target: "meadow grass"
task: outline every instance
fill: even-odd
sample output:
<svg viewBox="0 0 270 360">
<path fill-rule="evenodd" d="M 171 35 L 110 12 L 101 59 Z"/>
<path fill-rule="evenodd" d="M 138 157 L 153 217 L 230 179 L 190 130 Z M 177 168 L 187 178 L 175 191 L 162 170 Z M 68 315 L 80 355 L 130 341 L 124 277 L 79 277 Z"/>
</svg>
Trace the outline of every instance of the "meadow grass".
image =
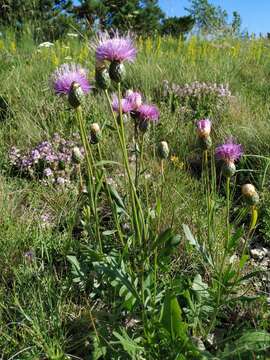
<svg viewBox="0 0 270 360">
<path fill-rule="evenodd" d="M 228 303 L 214 320 L 219 332 L 228 331 L 217 346 L 210 344 L 205 354 L 196 351 L 198 338 L 208 342 L 206 326 L 215 332 L 208 321 L 204 324 L 207 309 L 199 302 L 187 311 L 185 323 L 196 345 L 185 348 L 186 339 L 181 339 L 182 353 L 177 348 L 177 338 L 160 333 L 157 340 L 146 325 L 143 332 L 138 308 L 134 313 L 121 309 L 121 298 L 113 288 L 108 292 L 93 280 L 89 263 L 93 262 L 87 253 L 88 238 L 81 223 L 85 201 L 76 184 L 70 189 L 44 185 L 37 180 L 30 180 L 14 175 L 9 164 L 8 151 L 14 145 L 23 150 L 52 137 L 55 132 L 69 139 L 77 130 L 75 115 L 68 107 L 67 102 L 54 96 L 48 81 L 50 75 L 57 66 L 65 62 L 77 62 L 88 68 L 93 84 L 95 73 L 94 55 L 88 48 L 88 42 L 68 39 L 56 42 L 52 48 L 39 48 L 27 38 L 18 42 L 9 37 L 0 42 L 0 70 L 1 92 L 9 104 L 10 112 L 0 123 L 0 227 L 1 231 L 0 278 L 0 353 L 2 359 L 169 359 L 239 359 L 266 359 L 269 337 L 260 347 L 261 339 L 245 339 L 251 346 L 244 349 L 236 341 L 248 330 L 269 331 L 269 312 L 263 292 L 252 284 L 247 295 L 257 296 L 256 303 L 243 302 Z M 268 173 L 269 155 L 270 43 L 263 39 L 240 40 L 236 39 L 224 39 L 208 41 L 193 37 L 187 42 L 172 38 L 138 39 L 138 57 L 135 63 L 127 66 L 127 76 L 122 87 L 141 91 L 148 102 L 157 103 L 161 114 L 158 126 L 146 133 L 145 169 L 147 194 L 142 194 L 143 201 L 148 201 L 150 209 L 157 211 L 156 197 L 162 188 L 162 216 L 158 227 L 161 232 L 172 224 L 173 231 L 181 236 L 180 244 L 157 275 L 162 286 L 176 286 L 173 282 L 183 275 L 182 295 L 187 287 L 204 287 L 211 277 L 212 271 L 203 257 L 187 241 L 181 225 L 186 224 L 196 238 L 206 240 L 208 217 L 201 175 L 201 151 L 197 143 L 195 120 L 204 116 L 211 118 L 214 130 L 213 143 L 218 144 L 231 135 L 244 147 L 245 155 L 260 155 L 260 158 L 244 157 L 238 167 L 244 171 L 239 173 L 234 184 L 233 207 L 237 207 L 241 183 L 253 182 L 261 196 L 258 226 L 253 237 L 262 244 L 270 243 L 270 229 L 266 220 L 270 203 Z M 177 111 L 171 111 L 168 101 L 161 96 L 164 79 L 179 85 L 196 81 L 210 83 L 228 83 L 232 94 L 231 100 L 221 108 L 213 104 L 206 115 L 204 110 L 189 118 Z M 112 118 L 104 95 L 93 91 L 83 106 L 87 127 L 94 122 L 112 124 Z M 105 159 L 121 162 L 121 154 L 115 133 L 105 126 L 102 137 L 102 153 Z M 215 200 L 215 223 L 216 239 L 222 239 L 226 221 L 225 191 L 222 184 Z M 170 148 L 170 157 L 165 162 L 165 181 L 160 177 L 160 162 L 153 156 L 157 143 L 166 139 Z M 119 192 L 124 193 L 125 185 L 122 179 L 123 169 L 111 166 L 107 170 L 117 183 Z M 121 243 L 109 235 L 104 235 L 105 249 L 121 252 Z M 74 256 L 82 262 L 78 270 L 69 257 Z M 132 144 L 133 128 L 127 128 L 127 138 Z M 80 282 L 80 271 L 88 276 L 91 281 Z M 42 215 L 50 213 L 50 222 L 43 221 Z M 203 280 L 192 282 L 197 274 L 201 274 Z M 153 327 L 160 328 L 157 319 L 153 317 Z M 100 288 L 99 298 L 94 292 L 95 285 Z M 100 230 L 107 231 L 105 222 Z M 238 350 L 232 349 L 235 343 L 239 345 Z M 137 257 L 133 247 L 131 256 Z M 130 272 L 132 261 L 126 266 Z M 236 216 L 233 208 L 231 216 Z M 144 335 L 147 341 L 141 340 Z"/>
</svg>

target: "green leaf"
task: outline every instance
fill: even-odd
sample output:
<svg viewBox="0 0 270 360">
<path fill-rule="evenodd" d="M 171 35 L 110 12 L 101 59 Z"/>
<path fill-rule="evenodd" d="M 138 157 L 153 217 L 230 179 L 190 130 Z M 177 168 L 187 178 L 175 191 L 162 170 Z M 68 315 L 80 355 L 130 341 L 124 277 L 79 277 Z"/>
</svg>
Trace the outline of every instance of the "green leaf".
<svg viewBox="0 0 270 360">
<path fill-rule="evenodd" d="M 168 228 L 160 234 L 155 242 L 154 247 L 154 248 L 159 247 L 159 246 L 164 244 L 173 236 L 172 231 L 172 229 L 170 228 Z"/>
<path fill-rule="evenodd" d="M 136 359 L 138 357 L 135 355 L 139 355 L 143 350 L 143 347 L 139 346 L 137 342 L 129 337 L 129 336 L 123 328 L 122 330 L 122 334 L 117 333 L 119 332 L 113 331 L 113 335 L 120 341 L 118 342 L 111 342 L 114 343 L 120 343 L 126 352 L 130 355 L 132 359 Z"/>
<path fill-rule="evenodd" d="M 191 232 L 189 227 L 185 224 L 182 225 L 182 226 L 186 237 L 190 244 L 196 247 L 196 249 L 200 251 L 200 246 L 197 240 L 196 240 Z"/>
<path fill-rule="evenodd" d="M 249 259 L 249 255 L 245 255 L 245 253 L 241 258 L 239 262 L 239 268 L 242 269 L 248 260 Z"/>
<path fill-rule="evenodd" d="M 116 233 L 118 231 L 114 229 L 115 230 L 107 230 L 103 232 L 102 233 L 103 236 L 110 236 Z"/>
<path fill-rule="evenodd" d="M 173 294 L 167 294 L 164 299 L 164 303 L 163 305 L 161 321 L 165 329 L 171 334 L 172 338 L 181 338 L 186 336 L 186 324 L 182 322 L 182 312 L 177 299 L 175 295 Z"/>
<path fill-rule="evenodd" d="M 93 351 L 92 349 L 91 358 L 93 360 L 98 360 L 102 358 L 106 355 L 107 349 L 106 351 L 106 347 L 102 346 L 101 345 L 99 340 L 96 335 L 94 337 L 93 335 L 92 343 Z"/>
<path fill-rule="evenodd" d="M 239 228 L 235 233 L 229 240 L 227 247 L 229 251 L 235 248 L 236 245 L 239 239 L 243 236 L 244 230 L 243 228 Z"/>
<path fill-rule="evenodd" d="M 111 196 L 114 201 L 116 202 L 117 206 L 121 208 L 121 209 L 125 209 L 125 207 L 124 203 L 122 199 L 117 191 L 112 185 L 108 184 L 108 188 Z"/>
<path fill-rule="evenodd" d="M 220 360 L 227 359 L 251 359 L 255 358 L 254 356 L 246 357 L 254 353 L 263 352 L 261 351 L 269 350 L 270 346 L 270 334 L 263 331 L 247 331 L 246 333 L 232 343 L 227 344 L 225 349 L 219 356 Z"/>
<path fill-rule="evenodd" d="M 176 235 L 174 235 L 169 241 L 169 245 L 173 247 L 177 246 L 177 244 L 178 246 L 181 240 L 181 236 L 178 234 Z"/>
<path fill-rule="evenodd" d="M 193 282 L 191 289 L 197 293 L 198 297 L 204 299 L 209 297 L 208 286 L 208 284 L 202 281 L 202 278 L 200 274 L 197 274 L 194 279 Z"/>
</svg>

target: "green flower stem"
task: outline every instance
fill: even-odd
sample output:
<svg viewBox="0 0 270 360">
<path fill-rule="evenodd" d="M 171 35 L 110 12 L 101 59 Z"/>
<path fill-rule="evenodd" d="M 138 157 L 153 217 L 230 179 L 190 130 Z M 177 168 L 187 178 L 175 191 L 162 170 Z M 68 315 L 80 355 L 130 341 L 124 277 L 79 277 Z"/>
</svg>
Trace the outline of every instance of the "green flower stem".
<svg viewBox="0 0 270 360">
<path fill-rule="evenodd" d="M 128 157 L 125 137 L 125 133 L 122 114 L 121 99 L 121 88 L 119 82 L 118 87 L 119 114 L 120 124 L 119 126 L 114 112 L 112 108 L 110 98 L 106 89 L 105 91 L 106 97 L 109 104 L 117 131 L 118 136 L 121 147 L 124 163 L 125 168 L 128 178 L 131 198 L 132 208 L 132 217 L 133 223 L 138 241 L 141 245 L 143 239 L 144 229 L 143 213 L 140 201 L 138 197 L 136 189 L 132 179 L 128 159 Z M 139 221 L 139 216 L 140 218 L 141 221 Z"/>
<path fill-rule="evenodd" d="M 134 120 L 134 132 L 135 150 L 135 185 L 136 189 L 138 188 L 139 176 L 140 172 L 139 167 L 139 165 L 138 160 L 139 162 L 138 155 L 138 150 L 137 152 L 138 146 L 138 126 L 136 120 Z"/>
<path fill-rule="evenodd" d="M 231 177 L 227 176 L 226 181 L 226 233 L 225 240 L 223 246 L 224 251 L 223 251 L 220 268 L 219 269 L 217 289 L 217 299 L 215 308 L 213 316 L 206 334 L 207 335 L 210 333 L 215 325 L 216 320 L 219 310 L 223 293 L 223 281 L 222 283 L 223 271 L 225 262 L 227 255 L 228 244 L 230 239 L 230 178 Z"/>
<path fill-rule="evenodd" d="M 94 216 L 95 220 L 95 225 L 96 235 L 99 243 L 100 251 L 103 252 L 103 250 L 100 232 L 99 221 L 97 202 L 94 195 L 94 169 L 93 156 L 91 148 L 89 142 L 87 138 L 84 120 L 83 118 L 81 106 L 76 109 L 76 115 L 80 133 L 82 143 L 84 148 L 87 167 L 88 181 L 87 185 L 91 212 Z"/>
<path fill-rule="evenodd" d="M 203 153 L 203 172 L 204 180 L 206 191 L 205 190 L 206 196 L 207 216 L 207 228 L 208 226 L 207 233 L 207 243 L 209 251 L 212 261 L 214 260 L 213 255 L 212 243 L 211 232 L 211 222 L 212 218 L 211 209 L 211 197 L 210 182 L 209 178 L 208 157 L 208 150 L 204 150 Z"/>
</svg>

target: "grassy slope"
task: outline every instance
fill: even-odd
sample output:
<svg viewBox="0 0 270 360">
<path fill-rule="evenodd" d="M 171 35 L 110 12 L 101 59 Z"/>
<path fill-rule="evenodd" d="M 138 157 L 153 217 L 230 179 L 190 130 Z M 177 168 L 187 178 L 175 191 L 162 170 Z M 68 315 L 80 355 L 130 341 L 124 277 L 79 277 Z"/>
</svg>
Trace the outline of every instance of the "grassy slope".
<svg viewBox="0 0 270 360">
<path fill-rule="evenodd" d="M 14 118 L 0 124 L 0 161 L 1 165 L 0 184 L 0 246 L 1 250 L 0 259 L 0 348 L 5 360 L 22 350 L 17 359 L 61 359 L 61 354 L 71 352 L 85 345 L 84 355 L 87 350 L 87 341 L 83 337 L 90 333 L 89 310 L 92 304 L 72 286 L 70 272 L 66 256 L 76 252 L 79 241 L 72 236 L 72 226 L 76 213 L 77 202 L 75 193 L 49 189 L 37 183 L 9 177 L 7 162 L 7 150 L 14 144 L 24 149 L 41 140 L 48 138 L 56 131 L 68 137 L 74 130 L 71 124 L 73 120 L 64 103 L 54 98 L 48 86 L 48 77 L 57 64 L 65 61 L 65 56 L 71 56 L 74 61 L 86 64 L 93 78 L 93 54 L 88 53 L 86 44 L 79 46 L 75 41 L 57 45 L 54 50 L 43 49 L 39 54 L 32 45 L 21 44 L 17 49 L 10 50 L 10 44 L 5 44 L 1 51 L 1 67 L 0 72 L 1 90 L 10 100 Z M 185 45 L 175 40 L 141 43 L 138 61 L 128 68 L 127 86 L 142 91 L 149 101 L 156 101 L 155 90 L 161 86 L 164 79 L 178 83 L 190 82 L 195 80 L 222 83 L 228 82 L 235 98 L 226 114 L 217 121 L 216 143 L 231 133 L 244 144 L 246 152 L 267 155 L 269 151 L 269 129 L 270 65 L 269 44 L 262 41 L 239 42 L 235 41 L 221 41 L 215 44 L 191 42 Z M 199 182 L 183 169 L 168 165 L 166 177 L 168 186 L 164 193 L 166 213 L 164 224 L 169 222 L 173 213 L 177 230 L 181 232 L 181 223 L 188 223 L 195 231 L 204 227 L 204 206 Z M 179 120 L 176 115 L 171 114 L 165 104 L 159 104 L 161 109 L 161 120 L 156 136 L 169 142 L 172 151 L 182 161 L 193 148 L 195 133 L 192 125 Z M 87 111 L 90 121 L 96 120 L 102 123 L 109 116 L 104 99 L 91 97 L 87 105 Z M 197 264 L 191 253 L 188 258 L 180 253 L 174 266 L 174 271 L 191 271 Z M 105 134 L 104 153 L 117 155 L 116 142 Z M 54 216 L 54 226 L 47 228 L 42 227 L 40 215 L 49 210 Z M 37 260 L 30 266 L 24 258 L 24 253 L 30 249 L 35 252 Z M 151 171 L 155 172 L 156 164 L 153 160 Z M 68 50 L 62 45 L 69 45 Z M 218 114 L 208 114 L 213 117 Z M 80 355 L 79 349 L 75 354 Z"/>
</svg>

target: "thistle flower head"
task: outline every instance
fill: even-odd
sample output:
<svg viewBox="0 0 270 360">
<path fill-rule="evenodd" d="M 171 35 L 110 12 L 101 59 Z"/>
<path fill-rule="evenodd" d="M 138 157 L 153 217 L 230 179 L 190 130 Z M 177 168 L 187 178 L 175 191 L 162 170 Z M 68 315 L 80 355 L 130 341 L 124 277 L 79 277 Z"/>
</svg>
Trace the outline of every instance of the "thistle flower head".
<svg viewBox="0 0 270 360">
<path fill-rule="evenodd" d="M 133 111 L 136 111 L 141 107 L 142 103 L 142 97 L 141 93 L 137 92 L 133 92 L 132 90 L 128 90 L 126 93 L 126 97 L 125 98 L 130 102 Z"/>
<path fill-rule="evenodd" d="M 101 63 L 106 60 L 111 62 L 115 61 L 121 63 L 125 61 L 132 62 L 135 60 L 137 51 L 134 45 L 134 41 L 129 33 L 123 36 L 120 36 L 118 31 L 113 32 L 113 37 L 110 37 L 109 33 L 107 32 L 100 33 L 96 42 L 93 46 L 95 50 L 96 56 L 96 62 Z"/>
<path fill-rule="evenodd" d="M 154 105 L 144 104 L 140 106 L 138 110 L 138 116 L 140 121 L 148 121 L 157 122 L 159 119 L 160 114 L 158 108 Z"/>
<path fill-rule="evenodd" d="M 237 160 L 240 159 L 243 154 L 243 149 L 241 144 L 237 144 L 232 140 L 234 139 L 230 138 L 226 140 L 225 144 L 219 145 L 216 149 L 216 155 L 217 159 L 225 161 L 227 163 L 233 163 Z"/>
<path fill-rule="evenodd" d="M 208 119 L 202 119 L 198 121 L 197 122 L 197 128 L 199 137 L 204 138 L 208 137 L 210 135 L 211 129 L 211 125 L 212 125 L 210 120 Z"/>
<path fill-rule="evenodd" d="M 123 98 L 122 100 L 121 98 L 121 102 L 122 112 L 123 114 L 128 113 L 132 110 L 132 105 L 130 101 L 129 102 L 127 98 Z M 115 94 L 113 94 L 112 107 L 115 112 L 119 113 L 119 103 L 118 96 Z"/>
<path fill-rule="evenodd" d="M 75 83 L 79 84 L 85 95 L 90 91 L 90 85 L 87 78 L 87 70 L 76 64 L 63 64 L 52 74 L 51 79 L 52 86 L 56 94 L 60 95 L 63 94 L 69 94 L 72 84 Z"/>
</svg>

